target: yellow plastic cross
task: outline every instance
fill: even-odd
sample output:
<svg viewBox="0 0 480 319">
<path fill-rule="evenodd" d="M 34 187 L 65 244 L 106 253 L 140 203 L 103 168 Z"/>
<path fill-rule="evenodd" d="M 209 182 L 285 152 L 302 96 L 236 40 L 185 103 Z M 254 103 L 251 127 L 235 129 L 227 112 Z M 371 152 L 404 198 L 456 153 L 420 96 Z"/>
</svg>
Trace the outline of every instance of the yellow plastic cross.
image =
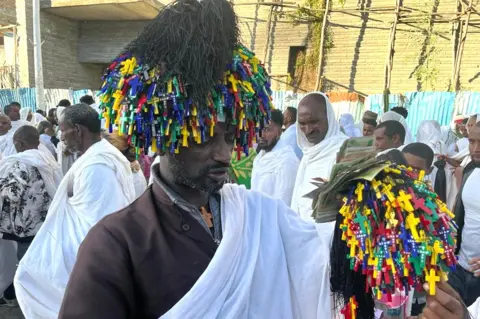
<svg viewBox="0 0 480 319">
<path fill-rule="evenodd" d="M 420 238 L 416 227 L 420 222 L 419 218 L 415 217 L 416 216 L 412 213 L 409 213 L 406 219 L 407 225 L 410 230 L 415 241 L 420 241 Z"/>
<path fill-rule="evenodd" d="M 350 245 L 350 257 L 354 257 L 355 255 L 357 245 L 357 241 L 355 237 L 354 239 L 353 236 L 348 242 Z"/>
<path fill-rule="evenodd" d="M 358 183 L 357 187 L 355 191 L 355 193 L 357 196 L 357 201 L 359 202 L 363 202 L 363 191 L 365 187 L 362 183 Z"/>
<path fill-rule="evenodd" d="M 393 259 L 392 258 L 388 258 L 386 261 L 387 265 L 389 265 L 391 268 L 392 274 L 395 274 L 396 272 L 396 270 Z"/>
<path fill-rule="evenodd" d="M 432 250 L 431 261 L 431 265 L 436 265 L 438 260 L 438 254 L 443 254 L 445 250 L 441 246 L 440 241 L 436 240 L 434 243 Z"/>
<path fill-rule="evenodd" d="M 390 202 L 394 203 L 396 198 L 395 197 L 391 191 L 392 189 L 392 185 L 390 184 L 383 187 L 383 191 L 388 198 Z"/>
<path fill-rule="evenodd" d="M 233 92 L 238 92 L 237 84 L 237 80 L 235 78 L 233 74 L 230 74 L 229 78 L 228 76 L 228 81 L 231 83 Z"/>
<path fill-rule="evenodd" d="M 426 274 L 426 281 L 428 282 L 429 286 L 429 294 L 431 295 L 435 295 L 436 289 L 436 283 L 439 282 L 440 282 L 440 276 L 437 276 L 435 270 L 432 268 L 429 273 Z"/>
<path fill-rule="evenodd" d="M 402 190 L 399 191 L 399 195 L 397 198 L 398 201 L 404 205 L 404 209 L 409 212 L 413 212 L 414 211 L 414 207 L 412 205 L 410 201 L 412 198 L 410 194 L 407 194 Z"/>
</svg>

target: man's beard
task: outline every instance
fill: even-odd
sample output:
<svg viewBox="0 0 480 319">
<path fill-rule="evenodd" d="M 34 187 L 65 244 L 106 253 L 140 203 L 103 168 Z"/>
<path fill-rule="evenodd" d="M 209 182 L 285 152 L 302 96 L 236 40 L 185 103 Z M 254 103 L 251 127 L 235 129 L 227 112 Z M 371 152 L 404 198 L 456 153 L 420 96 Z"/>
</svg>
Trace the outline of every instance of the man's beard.
<svg viewBox="0 0 480 319">
<path fill-rule="evenodd" d="M 196 189 L 202 192 L 208 193 L 210 194 L 219 191 L 223 187 L 223 183 L 208 183 L 209 179 L 208 174 L 211 170 L 215 168 L 219 168 L 219 165 L 212 166 L 208 166 L 204 168 L 199 172 L 197 176 L 188 176 L 186 173 L 186 165 L 181 161 L 175 158 L 175 156 L 169 156 L 169 168 L 176 184 L 182 185 L 192 189 Z"/>
<path fill-rule="evenodd" d="M 279 140 L 279 138 L 275 138 L 270 144 L 260 145 L 258 147 L 258 151 L 265 150 L 265 152 L 270 152 L 277 144 Z"/>
</svg>

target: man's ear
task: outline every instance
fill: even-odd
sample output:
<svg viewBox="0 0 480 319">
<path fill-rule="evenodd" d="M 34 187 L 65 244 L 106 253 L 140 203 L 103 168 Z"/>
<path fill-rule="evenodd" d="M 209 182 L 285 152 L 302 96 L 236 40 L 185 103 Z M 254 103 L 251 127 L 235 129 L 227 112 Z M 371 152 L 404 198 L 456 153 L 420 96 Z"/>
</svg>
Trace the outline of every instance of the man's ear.
<svg viewBox="0 0 480 319">
<path fill-rule="evenodd" d="M 402 144 L 400 140 L 400 138 L 399 134 L 394 134 L 392 137 L 392 142 L 395 144 Z"/>
</svg>

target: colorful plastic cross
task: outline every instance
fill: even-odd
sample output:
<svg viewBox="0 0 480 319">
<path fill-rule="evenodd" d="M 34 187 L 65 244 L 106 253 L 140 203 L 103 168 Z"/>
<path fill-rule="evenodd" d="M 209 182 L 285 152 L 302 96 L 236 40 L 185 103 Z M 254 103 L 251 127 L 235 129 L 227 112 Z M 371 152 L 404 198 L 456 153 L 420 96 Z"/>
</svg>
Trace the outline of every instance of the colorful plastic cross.
<svg viewBox="0 0 480 319">
<path fill-rule="evenodd" d="M 412 205 L 410 201 L 412 198 L 412 196 L 408 194 L 406 194 L 404 190 L 400 190 L 399 192 L 399 196 L 397 197 L 397 201 L 400 203 L 402 203 L 405 210 L 409 212 L 413 212 L 414 211 L 414 207 Z"/>
<path fill-rule="evenodd" d="M 432 268 L 431 268 L 429 273 L 426 274 L 426 278 L 425 278 L 429 285 L 429 294 L 431 295 L 435 295 L 436 291 L 436 283 L 439 282 L 440 282 L 440 276 L 437 276 L 435 270 Z"/>
<path fill-rule="evenodd" d="M 431 249 L 428 248 L 426 243 L 425 242 L 421 244 L 418 250 L 418 253 L 420 257 L 420 260 L 422 268 L 424 268 L 426 264 L 426 257 L 431 255 Z"/>
<path fill-rule="evenodd" d="M 390 248 L 389 250 L 390 244 L 391 244 L 389 240 L 387 240 L 385 236 L 381 236 L 381 237 L 377 244 L 382 247 L 382 249 L 384 253 L 384 257 L 386 258 L 390 258 Z"/>
<path fill-rule="evenodd" d="M 445 250 L 441 245 L 440 241 L 438 240 L 436 240 L 432 248 L 431 262 L 429 263 L 434 266 L 437 264 L 438 260 L 438 256 L 439 254 L 443 254 L 445 251 Z"/>
<path fill-rule="evenodd" d="M 355 193 L 357 196 L 357 201 L 359 202 L 363 202 L 363 191 L 365 188 L 364 184 L 360 183 L 358 183 L 356 188 Z"/>
<path fill-rule="evenodd" d="M 357 243 L 357 239 L 353 237 L 348 241 L 348 243 L 350 247 L 350 257 L 354 257 L 356 252 Z"/>
<path fill-rule="evenodd" d="M 419 236 L 417 228 L 417 226 L 420 222 L 419 218 L 415 217 L 416 216 L 412 213 L 409 213 L 406 219 L 406 222 L 409 229 L 412 234 L 413 238 L 417 241 L 419 241 Z"/>
<path fill-rule="evenodd" d="M 362 231 L 362 232 L 367 233 L 366 224 L 366 223 L 368 220 L 368 219 L 365 215 L 361 214 L 360 210 L 359 210 L 355 219 L 354 220 L 360 227 Z"/>
</svg>

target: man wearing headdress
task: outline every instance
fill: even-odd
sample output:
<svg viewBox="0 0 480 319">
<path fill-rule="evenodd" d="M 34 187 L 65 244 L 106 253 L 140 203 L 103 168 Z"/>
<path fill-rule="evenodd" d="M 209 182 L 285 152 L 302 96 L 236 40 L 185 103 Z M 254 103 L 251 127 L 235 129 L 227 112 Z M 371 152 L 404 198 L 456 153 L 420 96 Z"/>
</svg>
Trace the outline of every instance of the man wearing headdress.
<svg viewBox="0 0 480 319">
<path fill-rule="evenodd" d="M 129 135 L 132 144 L 138 152 L 145 152 L 152 146 L 161 156 L 160 163 L 153 167 L 154 183 L 138 200 L 115 214 L 109 215 L 92 228 L 83 242 L 67 288 L 58 318 L 180 318 L 184 319 L 211 318 L 331 318 L 328 257 L 331 234 L 318 234 L 314 223 L 304 221 L 281 201 L 237 185 L 225 185 L 232 151 L 245 152 L 252 146 L 256 135 L 269 121 L 272 107 L 268 77 L 253 53 L 238 43 L 236 17 L 231 4 L 224 0 L 180 0 L 168 6 L 111 65 L 105 73 L 102 99 L 108 127 L 117 125 L 121 133 Z M 446 296 L 446 301 L 457 303 L 452 297 Z M 439 314 L 450 314 L 454 308 Z"/>
<path fill-rule="evenodd" d="M 266 124 L 262 132 L 262 136 L 258 140 L 258 146 L 261 151 L 257 155 L 253 163 L 252 178 L 252 190 L 262 192 L 274 198 L 281 199 L 290 207 L 299 161 L 290 145 L 283 146 L 279 145 L 279 139 L 281 139 L 283 119 L 282 111 L 276 110 L 271 111 L 270 123 Z"/>
<path fill-rule="evenodd" d="M 312 212 L 312 200 L 306 196 L 315 188 L 311 182 L 313 178 L 318 178 L 329 179 L 331 170 L 336 161 L 337 154 L 344 141 L 349 138 L 341 132 L 339 123 L 335 118 L 335 114 L 327 96 L 322 93 L 311 93 L 304 97 L 300 102 L 298 108 L 297 134 L 298 144 L 302 150 L 304 155 L 299 165 L 293 195 L 291 208 L 295 211 L 305 220 L 312 220 L 311 216 Z"/>
<path fill-rule="evenodd" d="M 15 288 L 18 301 L 26 318 L 57 318 L 65 287 L 74 264 L 79 246 L 91 227 L 103 217 L 124 207 L 135 199 L 132 175 L 129 162 L 121 152 L 100 137 L 100 121 L 98 113 L 93 109 L 84 105 L 74 105 L 66 109 L 59 123 L 62 133 L 61 138 L 68 150 L 82 154 L 63 179 L 49 208 L 47 218 L 36 235 L 27 252 L 20 263 L 15 279 Z"/>
<path fill-rule="evenodd" d="M 373 133 L 377 125 L 377 120 L 378 114 L 374 112 L 367 110 L 364 114 L 362 118 L 363 126 L 363 136 L 373 136 Z"/>
</svg>

